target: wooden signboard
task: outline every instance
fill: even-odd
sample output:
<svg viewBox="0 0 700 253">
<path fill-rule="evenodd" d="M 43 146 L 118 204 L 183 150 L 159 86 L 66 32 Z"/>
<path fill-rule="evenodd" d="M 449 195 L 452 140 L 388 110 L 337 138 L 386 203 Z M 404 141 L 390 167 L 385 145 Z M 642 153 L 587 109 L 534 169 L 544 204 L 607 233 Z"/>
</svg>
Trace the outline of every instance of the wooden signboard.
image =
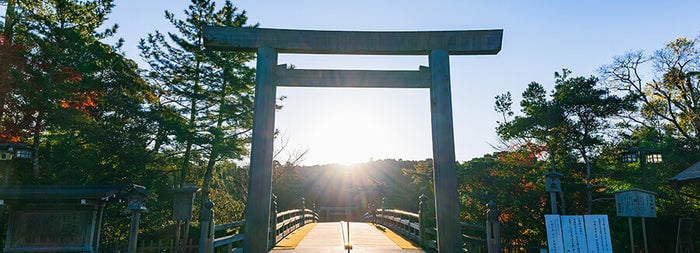
<svg viewBox="0 0 700 253">
<path fill-rule="evenodd" d="M 619 191 L 615 193 L 617 216 L 624 217 L 640 217 L 651 218 L 656 217 L 655 200 L 655 193 L 639 189 L 628 189 L 630 190 Z"/>
<path fill-rule="evenodd" d="M 57 252 L 88 252 L 93 251 L 93 236 L 95 228 L 96 213 L 94 208 L 74 209 L 40 209 L 22 208 L 10 211 L 10 216 L 8 227 L 7 243 L 4 249 L 5 252 L 44 252 L 48 251 Z"/>
<path fill-rule="evenodd" d="M 46 185 L 41 186 L 20 185 L 0 187 L 0 203 L 6 204 L 9 212 L 4 252 L 99 252 L 99 245 L 101 217 L 105 206 L 112 200 L 125 200 L 129 203 L 139 205 L 130 205 L 126 210 L 146 210 L 141 201 L 145 190 L 144 186 L 134 185 L 75 186 Z M 132 228 L 138 228 L 138 220 L 132 217 Z M 136 233 L 132 233 L 134 246 L 136 242 Z"/>
</svg>

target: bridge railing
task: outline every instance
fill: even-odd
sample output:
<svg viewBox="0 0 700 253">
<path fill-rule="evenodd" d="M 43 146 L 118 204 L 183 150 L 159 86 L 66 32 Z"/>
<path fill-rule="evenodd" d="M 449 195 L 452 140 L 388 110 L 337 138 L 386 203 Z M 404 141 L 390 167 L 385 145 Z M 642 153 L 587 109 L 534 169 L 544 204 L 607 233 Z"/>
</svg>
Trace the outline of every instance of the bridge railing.
<svg viewBox="0 0 700 253">
<path fill-rule="evenodd" d="M 274 225 L 276 233 L 275 238 L 275 243 L 278 242 L 291 233 L 306 224 L 311 223 L 318 221 L 318 215 L 313 211 L 309 209 L 294 209 L 278 213 L 275 222 L 277 223 Z"/>
<path fill-rule="evenodd" d="M 399 233 L 405 237 L 416 242 L 420 242 L 420 233 L 421 229 L 420 218 L 418 214 L 396 209 L 376 209 L 373 218 L 375 220 L 368 220 L 374 223 L 381 224 Z"/>
<path fill-rule="evenodd" d="M 224 224 L 216 225 L 214 221 L 213 203 L 209 200 L 205 205 L 205 210 L 203 210 L 203 220 L 201 224 L 199 247 L 199 253 L 209 253 L 218 252 L 233 253 L 242 252 L 241 245 L 244 239 L 243 227 L 246 220 L 242 220 Z M 306 224 L 318 221 L 318 214 L 312 210 L 304 208 L 304 201 L 302 197 L 300 203 L 303 208 L 277 212 L 276 196 L 273 196 L 270 224 L 270 250 L 278 242 L 291 233 Z"/>
<path fill-rule="evenodd" d="M 427 198 L 423 194 L 419 198 L 419 213 L 414 213 L 396 209 L 390 209 L 386 208 L 386 202 L 382 200 L 382 208 L 377 209 L 371 208 L 369 212 L 364 215 L 363 221 L 376 223 L 384 226 L 425 248 L 437 249 L 437 245 L 436 238 L 437 232 L 434 226 L 434 218 L 422 214 L 426 214 Z M 463 247 L 465 252 L 485 252 L 492 253 L 501 252 L 500 237 L 500 225 L 497 219 L 498 215 L 495 205 L 492 201 L 487 204 L 488 209 L 486 225 L 470 224 L 461 221 Z"/>
</svg>

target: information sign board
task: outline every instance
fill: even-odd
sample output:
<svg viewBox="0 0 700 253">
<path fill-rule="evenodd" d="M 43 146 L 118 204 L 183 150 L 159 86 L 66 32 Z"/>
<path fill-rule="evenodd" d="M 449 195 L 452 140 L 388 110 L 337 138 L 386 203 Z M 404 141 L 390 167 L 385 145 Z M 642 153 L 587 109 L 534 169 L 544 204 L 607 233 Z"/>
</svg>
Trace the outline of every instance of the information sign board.
<svg viewBox="0 0 700 253">
<path fill-rule="evenodd" d="M 654 194 L 653 192 L 637 189 L 628 189 L 630 190 L 619 191 L 615 193 L 617 216 L 624 217 L 642 217 L 651 218 L 656 217 L 655 200 Z"/>
<path fill-rule="evenodd" d="M 608 219 L 607 215 L 545 215 L 549 253 L 612 253 L 612 247 Z"/>
<path fill-rule="evenodd" d="M 583 217 L 578 215 L 561 215 L 562 235 L 564 248 L 567 253 L 587 253 L 587 245 Z"/>
<path fill-rule="evenodd" d="M 93 250 L 92 245 L 95 217 L 95 211 L 86 208 L 84 209 L 62 210 L 58 209 L 28 209 L 12 210 L 10 216 L 9 227 L 8 242 L 4 249 L 5 252 L 51 251 L 56 252 L 77 251 L 90 252 Z"/>
<path fill-rule="evenodd" d="M 584 215 L 584 219 L 585 223 L 588 253 L 613 253 L 612 246 L 609 225 L 608 219 L 607 215 Z"/>
<path fill-rule="evenodd" d="M 547 237 L 549 253 L 564 253 L 564 250 L 562 238 L 561 224 L 561 220 L 559 215 L 545 215 L 545 218 Z"/>
</svg>

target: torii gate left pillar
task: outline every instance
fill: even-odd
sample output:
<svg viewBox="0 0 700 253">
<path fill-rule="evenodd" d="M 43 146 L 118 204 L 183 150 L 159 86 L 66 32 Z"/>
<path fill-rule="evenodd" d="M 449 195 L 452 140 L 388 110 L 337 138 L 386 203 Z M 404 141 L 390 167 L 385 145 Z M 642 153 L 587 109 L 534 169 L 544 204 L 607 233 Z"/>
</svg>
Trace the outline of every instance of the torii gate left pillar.
<svg viewBox="0 0 700 253">
<path fill-rule="evenodd" d="M 462 252 L 456 175 L 449 60 L 449 55 L 473 55 L 496 54 L 501 50 L 502 30 L 416 32 L 365 32 L 315 31 L 220 27 L 204 27 L 205 46 L 213 50 L 231 50 L 257 52 L 256 91 L 254 105 L 254 119 L 249 178 L 249 193 L 245 214 L 246 224 L 245 228 L 244 253 L 268 252 L 268 241 L 271 193 L 274 124 L 277 86 L 314 87 L 410 88 L 430 88 L 431 117 L 434 171 L 434 183 L 438 246 L 439 252 L 453 253 Z M 300 70 L 277 66 L 277 53 L 341 54 L 394 55 L 429 55 L 429 67 L 422 67 L 417 71 L 335 70 Z"/>
</svg>

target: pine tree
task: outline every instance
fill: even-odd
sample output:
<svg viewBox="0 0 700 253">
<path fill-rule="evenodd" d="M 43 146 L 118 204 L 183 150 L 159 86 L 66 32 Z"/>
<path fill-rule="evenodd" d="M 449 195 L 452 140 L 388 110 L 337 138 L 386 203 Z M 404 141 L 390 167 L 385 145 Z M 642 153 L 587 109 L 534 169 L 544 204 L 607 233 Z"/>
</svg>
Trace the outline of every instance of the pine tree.
<svg viewBox="0 0 700 253">
<path fill-rule="evenodd" d="M 254 78 L 254 71 L 245 64 L 253 59 L 254 55 L 250 53 L 230 52 L 214 52 L 204 48 L 202 26 L 209 25 L 240 27 L 246 26 L 247 17 L 245 12 L 240 12 L 228 1 L 218 10 L 213 2 L 208 0 L 192 0 L 191 4 L 185 12 L 186 20 L 178 19 L 172 12 L 166 11 L 165 18 L 177 29 L 177 33 L 164 34 L 156 30 L 140 41 L 141 56 L 149 63 L 150 67 L 148 78 L 157 91 L 162 109 L 176 111 L 181 120 L 174 120 L 174 124 L 162 127 L 158 137 L 163 140 L 172 139 L 165 136 L 175 137 L 175 142 L 163 142 L 161 150 L 178 155 L 181 159 L 179 177 L 176 184 L 183 185 L 203 176 L 202 189 L 203 201 L 207 201 L 218 161 L 239 159 L 247 154 L 247 147 L 252 126 L 252 114 Z"/>
</svg>

